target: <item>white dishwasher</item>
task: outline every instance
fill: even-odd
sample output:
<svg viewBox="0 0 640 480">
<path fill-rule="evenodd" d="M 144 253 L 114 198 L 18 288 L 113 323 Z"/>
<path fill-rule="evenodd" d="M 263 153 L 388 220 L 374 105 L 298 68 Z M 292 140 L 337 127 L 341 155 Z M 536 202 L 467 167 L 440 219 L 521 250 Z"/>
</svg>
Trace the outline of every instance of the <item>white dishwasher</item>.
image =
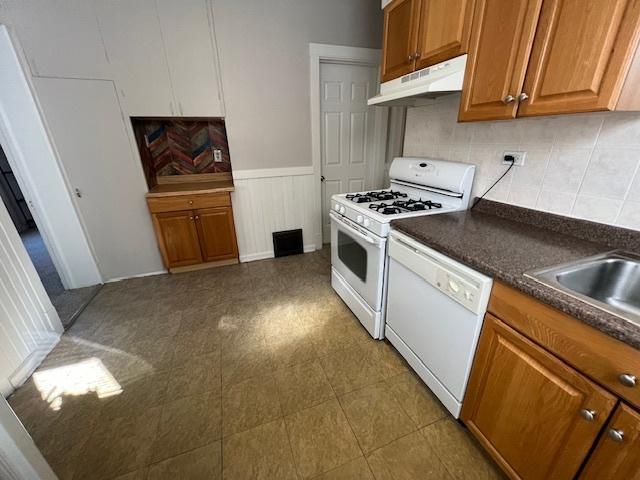
<svg viewBox="0 0 640 480">
<path fill-rule="evenodd" d="M 385 335 L 450 412 L 458 419 L 492 285 L 492 279 L 465 266 L 397 231 L 392 231 L 389 238 L 389 271 L 387 309 Z"/>
</svg>

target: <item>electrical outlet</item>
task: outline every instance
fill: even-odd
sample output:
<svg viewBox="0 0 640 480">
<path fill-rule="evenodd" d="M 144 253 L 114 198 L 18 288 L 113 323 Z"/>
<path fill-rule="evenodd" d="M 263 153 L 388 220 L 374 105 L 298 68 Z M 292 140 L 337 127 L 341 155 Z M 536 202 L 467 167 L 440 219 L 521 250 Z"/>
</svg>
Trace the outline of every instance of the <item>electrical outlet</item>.
<svg viewBox="0 0 640 480">
<path fill-rule="evenodd" d="M 503 159 L 502 163 L 505 165 L 510 165 L 510 161 L 504 159 L 505 156 L 512 156 L 514 159 L 514 166 L 523 166 L 525 162 L 526 152 L 520 151 L 503 151 Z"/>
<path fill-rule="evenodd" d="M 218 149 L 214 149 L 214 161 L 217 162 L 222 162 L 222 150 Z"/>
</svg>

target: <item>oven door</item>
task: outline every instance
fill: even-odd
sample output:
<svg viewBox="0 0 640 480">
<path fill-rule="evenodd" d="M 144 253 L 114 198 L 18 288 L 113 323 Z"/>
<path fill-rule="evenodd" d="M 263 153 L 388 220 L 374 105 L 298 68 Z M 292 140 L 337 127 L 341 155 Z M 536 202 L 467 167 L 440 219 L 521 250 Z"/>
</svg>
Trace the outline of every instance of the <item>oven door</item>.
<svg viewBox="0 0 640 480">
<path fill-rule="evenodd" d="M 331 247 L 332 267 L 336 269 L 348 283 L 374 311 L 380 311 L 382 306 L 382 296 L 384 276 L 384 269 L 386 250 L 386 240 L 360 227 L 348 219 L 330 212 L 331 222 Z"/>
</svg>

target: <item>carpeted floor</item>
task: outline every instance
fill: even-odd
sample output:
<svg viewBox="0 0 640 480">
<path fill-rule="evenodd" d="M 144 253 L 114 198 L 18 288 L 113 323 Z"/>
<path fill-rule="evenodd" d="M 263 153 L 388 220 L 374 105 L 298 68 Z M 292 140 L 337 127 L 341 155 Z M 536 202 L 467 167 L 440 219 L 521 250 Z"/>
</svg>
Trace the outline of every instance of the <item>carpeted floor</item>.
<svg viewBox="0 0 640 480">
<path fill-rule="evenodd" d="M 102 285 L 99 285 L 70 290 L 65 290 L 60 278 L 48 252 L 40 234 L 36 228 L 22 232 L 21 238 L 41 280 L 58 314 L 65 329 L 69 327 L 80 312 L 96 294 Z"/>
</svg>

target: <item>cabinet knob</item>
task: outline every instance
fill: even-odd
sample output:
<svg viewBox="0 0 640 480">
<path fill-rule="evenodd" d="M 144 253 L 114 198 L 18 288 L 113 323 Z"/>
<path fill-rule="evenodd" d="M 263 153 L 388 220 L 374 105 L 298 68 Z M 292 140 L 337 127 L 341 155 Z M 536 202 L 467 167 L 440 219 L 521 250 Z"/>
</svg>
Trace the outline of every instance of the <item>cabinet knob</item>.
<svg viewBox="0 0 640 480">
<path fill-rule="evenodd" d="M 413 54 L 409 54 L 407 58 L 407 62 L 409 62 L 409 63 L 413 61 L 414 57 L 414 55 Z"/>
<path fill-rule="evenodd" d="M 635 387 L 637 382 L 637 380 L 636 376 L 627 373 L 623 373 L 618 376 L 618 379 L 621 384 L 627 387 Z"/>
<path fill-rule="evenodd" d="M 189 202 L 189 205 L 193 205 L 193 200 L 189 200 L 188 204 Z"/>
<path fill-rule="evenodd" d="M 514 96 L 509 94 L 503 98 L 503 102 L 504 104 L 508 104 L 513 102 L 515 101 L 515 97 Z"/>
<path fill-rule="evenodd" d="M 523 92 L 518 95 L 518 101 L 521 102 L 525 101 L 530 97 L 524 92 Z"/>
<path fill-rule="evenodd" d="M 607 433 L 610 438 L 614 441 L 619 443 L 623 442 L 624 438 L 624 431 L 620 430 L 621 429 L 610 428 Z"/>
<path fill-rule="evenodd" d="M 596 417 L 596 413 L 594 410 L 588 409 L 585 408 L 580 411 L 581 417 L 585 420 L 590 422 L 594 421 Z"/>
<path fill-rule="evenodd" d="M 194 220 L 194 217 L 192 216 L 188 217 L 191 219 L 189 220 Z"/>
<path fill-rule="evenodd" d="M 197 221 L 199 219 L 199 215 L 196 215 L 195 218 Z"/>
</svg>

